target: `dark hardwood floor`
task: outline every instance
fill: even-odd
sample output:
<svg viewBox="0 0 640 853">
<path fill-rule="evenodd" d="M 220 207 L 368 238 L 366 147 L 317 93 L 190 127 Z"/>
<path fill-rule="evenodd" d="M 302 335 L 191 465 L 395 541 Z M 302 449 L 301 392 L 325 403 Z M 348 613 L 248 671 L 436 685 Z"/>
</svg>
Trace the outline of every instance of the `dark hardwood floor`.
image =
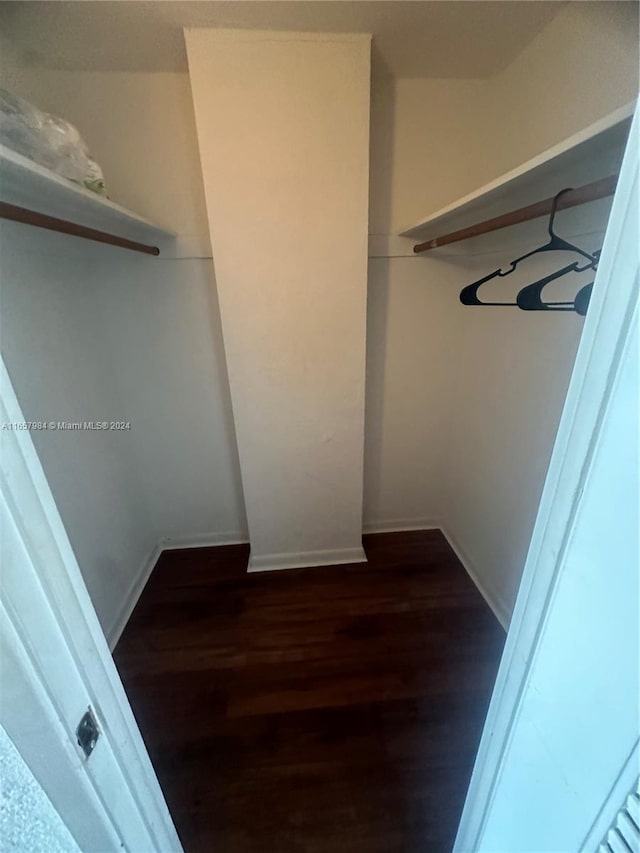
<svg viewBox="0 0 640 853">
<path fill-rule="evenodd" d="M 439 531 L 364 536 L 369 564 L 246 575 L 248 545 L 164 551 L 119 643 L 114 656 L 186 852 L 189 853 L 450 853 L 504 640 L 504 633 Z"/>
</svg>

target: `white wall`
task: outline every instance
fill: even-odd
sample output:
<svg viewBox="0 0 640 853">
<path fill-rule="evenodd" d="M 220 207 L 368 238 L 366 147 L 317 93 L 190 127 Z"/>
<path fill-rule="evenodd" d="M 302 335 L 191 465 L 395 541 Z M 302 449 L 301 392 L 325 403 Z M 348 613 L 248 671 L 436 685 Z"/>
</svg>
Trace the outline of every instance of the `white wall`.
<svg viewBox="0 0 640 853">
<path fill-rule="evenodd" d="M 527 314 L 514 309 L 460 309 L 458 360 L 452 377 L 448 453 L 443 476 L 444 489 L 443 514 L 446 529 L 505 622 L 513 606 L 583 322 L 576 314 Z M 637 91 L 637 39 L 630 34 L 637 11 L 626 3 L 612 12 L 599 4 L 570 4 L 496 80 L 494 108 L 509 116 L 509 144 L 502 142 L 505 169 L 522 161 L 632 99 Z M 466 252 L 479 254 L 471 263 L 467 283 L 513 259 L 515 247 L 540 245 L 545 239 L 544 220 L 509 230 L 503 237 L 477 239 L 466 243 Z M 558 217 L 557 229 L 588 249 L 600 247 L 611 202 L 603 201 Z M 566 187 L 590 180 L 588 164 L 577 164 L 576 172 L 563 175 Z M 608 174 L 622 153 L 593 162 L 593 178 Z M 551 259 L 526 267 L 531 280 L 555 269 Z M 566 281 L 568 298 L 578 290 L 578 279 Z"/>
<path fill-rule="evenodd" d="M 456 80 L 450 79 L 373 79 L 372 124 L 370 234 L 394 234 L 406 226 L 483 184 L 503 170 L 494 161 L 487 137 L 490 125 L 487 113 L 490 96 L 490 81 L 483 79 Z"/>
<path fill-rule="evenodd" d="M 151 260 L 145 257 L 108 253 L 108 248 L 95 257 L 96 271 L 101 283 L 100 307 L 115 383 L 133 424 L 132 439 L 137 472 L 154 526 L 156 541 L 169 539 L 171 545 L 246 541 L 247 531 L 218 305 L 212 264 L 209 259 Z"/>
<path fill-rule="evenodd" d="M 369 37 L 193 29 L 185 32 L 200 149 L 251 545 L 250 569 L 365 559 L 361 546 L 364 414 L 370 50 Z"/>
<path fill-rule="evenodd" d="M 442 517 L 442 458 L 447 446 L 447 386 L 454 343 L 451 333 L 457 320 L 456 305 L 450 294 L 455 291 L 455 272 L 445 263 L 435 262 L 436 280 L 432 282 L 423 265 L 408 258 L 370 258 L 368 290 L 367 365 L 364 514 L 364 531 L 410 529 L 440 525 Z"/>
<path fill-rule="evenodd" d="M 101 301 L 115 377 L 125 405 L 145 426 L 137 432 L 144 481 L 155 497 L 157 525 L 163 537 L 190 539 L 220 535 L 247 536 L 215 282 L 189 80 L 185 73 L 68 72 L 28 73 L 19 93 L 76 123 L 105 173 L 110 197 L 178 234 L 177 243 L 152 262 L 134 254 L 93 246 L 96 275 L 102 275 Z M 173 451 L 178 440 L 183 443 L 179 472 Z"/>
<path fill-rule="evenodd" d="M 211 252 L 189 81 L 187 73 L 170 73 L 63 71 L 29 67 L 12 53 L 4 39 L 0 44 L 3 52 L 0 68 L 0 83 L 43 109 L 62 116 L 77 126 L 95 158 L 102 166 L 109 196 L 115 201 L 179 235 L 177 251 L 184 256 L 211 257 Z"/>
<path fill-rule="evenodd" d="M 567 138 L 617 108 L 637 98 L 639 81 L 639 53 L 638 4 L 634 2 L 569 2 L 560 12 L 491 84 L 492 129 L 490 143 L 494 162 L 502 173 Z M 502 132 L 507 121 L 510 132 Z"/>
<path fill-rule="evenodd" d="M 2 265 L 3 349 L 26 416 L 90 419 L 99 409 L 108 417 L 132 421 L 131 431 L 117 437 L 33 435 L 103 628 L 111 637 L 120 628 L 148 567 L 146 562 L 160 540 L 171 539 L 175 544 L 246 539 L 246 525 L 195 132 L 188 75 L 30 71 L 6 60 L 3 54 L 2 82 L 43 108 L 60 113 L 78 125 L 104 170 L 111 197 L 179 233 L 175 258 L 163 256 L 157 259 L 13 224 L 5 224 Z"/>
<path fill-rule="evenodd" d="M 632 100 L 638 88 L 637 7 L 633 4 L 570 3 L 506 70 L 487 80 L 407 80 L 375 81 L 372 100 L 372 126 L 370 226 L 377 252 L 391 257 L 370 259 L 365 491 L 365 529 L 405 526 L 402 520 L 421 519 L 424 524 L 442 523 L 505 623 L 511 612 L 583 320 L 574 315 L 526 315 L 515 309 L 470 309 L 459 305 L 460 288 L 544 240 L 544 221 L 511 229 L 495 240 L 485 237 L 415 258 L 409 242 L 386 236 L 460 197 Z M 559 219 L 559 227 L 596 248 L 606 220 L 606 208 L 591 205 L 579 216 Z M 434 435 L 433 409 L 443 405 L 445 414 Z M 591 178 L 584 172 L 574 177 L 584 183 Z"/>
<path fill-rule="evenodd" d="M 247 539 L 218 313 L 210 260 L 163 261 L 151 259 L 10 223 L 0 225 L 2 321 L 0 327 L 3 353 L 27 419 L 37 421 L 129 420 L 132 429 L 119 432 L 33 432 L 33 438 L 103 628 L 110 638 L 122 626 L 150 557 L 162 540 L 173 540 L 168 544 L 229 542 Z"/>
<path fill-rule="evenodd" d="M 524 312 L 516 308 L 470 308 L 457 303 L 454 310 L 455 348 L 451 355 L 446 427 L 447 445 L 443 457 L 441 501 L 443 524 L 447 536 L 474 575 L 503 624 L 507 624 L 512 611 L 584 319 L 575 313 Z M 461 285 L 470 283 L 544 241 L 544 221 L 538 229 L 524 225 L 524 244 L 515 240 L 503 241 L 499 251 L 450 259 L 458 281 L 452 287 L 456 302 Z M 489 286 L 482 298 L 513 301 L 520 288 L 575 258 L 562 255 L 558 258 L 543 257 L 529 260 L 510 278 Z M 581 286 L 593 280 L 593 272 L 569 276 L 544 297 L 572 299 Z M 601 233 L 573 238 L 577 244 L 594 249 L 601 245 Z M 602 217 L 595 214 L 589 231 L 603 228 Z M 483 240 L 484 247 L 491 250 L 491 239 Z"/>
<path fill-rule="evenodd" d="M 63 516 L 105 627 L 116 619 L 115 609 L 157 538 L 224 539 L 247 535 L 224 358 L 189 81 L 186 74 L 27 70 L 2 44 L 2 84 L 77 123 L 104 169 L 114 199 L 179 232 L 178 260 L 145 259 L 113 249 L 90 246 L 90 265 L 77 266 L 77 240 L 43 235 L 13 225 L 9 242 L 22 275 L 9 282 L 3 257 L 4 341 L 23 377 L 13 376 L 23 404 L 42 388 L 42 399 L 83 413 L 94 400 L 113 400 L 109 407 L 132 413 L 131 451 L 124 466 L 115 459 L 102 470 L 89 452 L 80 472 L 71 470 L 76 456 L 49 435 L 36 438 L 47 474 L 65 509 Z M 637 88 L 636 4 L 570 3 L 507 70 L 488 80 L 376 80 L 372 81 L 370 231 L 386 235 L 468 191 L 630 99 Z M 524 366 L 539 351 L 534 330 L 515 339 L 509 315 L 460 309 L 457 298 L 463 270 L 438 258 L 371 258 L 368 315 L 364 527 L 440 522 L 450 501 L 445 492 L 448 426 L 442 429 L 442 401 L 463 376 L 485 383 L 485 370 L 474 359 L 479 347 L 487 347 L 486 364 Z M 482 539 L 484 473 L 478 463 L 499 464 L 490 476 L 507 481 L 511 474 L 485 407 L 471 409 L 480 437 L 472 455 L 462 435 L 450 467 L 460 485 L 456 536 L 479 573 L 489 566 L 486 585 L 507 610 L 515 590 L 560 402 L 572 363 L 576 337 L 575 319 L 544 318 L 558 333 L 544 335 L 555 365 L 537 389 L 545 422 L 536 434 L 542 456 L 533 471 L 518 467 L 520 482 L 532 484 L 506 517 L 501 514 L 510 506 L 506 484 L 490 536 Z M 89 326 L 85 316 L 78 327 L 95 328 L 107 355 L 101 364 L 82 364 L 85 348 L 78 343 L 73 318 L 96 311 L 102 315 Z M 523 397 L 515 377 L 497 402 L 518 422 L 526 418 L 533 397 Z M 103 274 L 97 258 L 110 258 L 119 275 L 82 291 L 86 299 L 79 304 L 75 282 Z M 465 423 L 474 386 L 457 396 L 454 423 Z M 37 309 L 39 291 L 57 307 L 62 319 Z M 37 362 L 30 354 L 37 339 L 49 342 L 46 356 Z M 56 398 L 62 375 L 85 375 Z M 113 484 L 88 500 L 96 479 Z M 38 260 L 37 244 L 56 261 Z M 513 538 L 505 544 L 503 517 Z M 398 254 L 397 246 L 389 244 L 382 254 Z M 29 236 L 26 242 L 12 236 L 22 231 Z M 11 313 L 19 310 L 23 319 L 14 323 Z M 474 360 L 465 372 L 464 359 Z"/>
<path fill-rule="evenodd" d="M 373 82 L 370 221 L 371 234 L 394 234 L 578 132 L 605 115 L 635 99 L 638 91 L 638 6 L 634 3 L 568 2 L 558 14 L 504 71 L 487 79 L 380 79 Z"/>
<path fill-rule="evenodd" d="M 1 337 L 4 357 L 26 418 L 33 421 L 128 420 L 127 411 L 114 383 L 106 339 L 103 333 L 99 299 L 100 277 L 96 275 L 92 253 L 83 243 L 48 232 L 36 235 L 26 226 L 4 222 L 0 229 L 2 256 L 2 312 Z M 154 544 L 154 534 L 146 499 L 136 475 L 131 432 L 57 432 L 47 430 L 32 432 L 33 441 L 40 456 L 103 627 L 108 631 L 117 617 L 135 575 Z"/>
</svg>

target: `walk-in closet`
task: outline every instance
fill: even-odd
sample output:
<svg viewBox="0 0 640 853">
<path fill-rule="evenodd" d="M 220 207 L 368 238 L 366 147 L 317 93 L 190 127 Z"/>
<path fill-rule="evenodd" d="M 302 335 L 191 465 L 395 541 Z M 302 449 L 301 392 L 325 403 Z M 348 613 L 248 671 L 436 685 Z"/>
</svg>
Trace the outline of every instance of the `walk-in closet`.
<svg viewBox="0 0 640 853">
<path fill-rule="evenodd" d="M 224 853 L 369 853 L 558 850 L 544 821 L 497 817 L 510 796 L 537 814 L 535 784 L 553 791 L 542 755 L 556 749 L 569 792 L 552 830 L 578 853 L 577 838 L 603 837 L 622 801 L 610 792 L 634 739 L 612 696 L 603 696 L 602 712 L 620 737 L 603 758 L 584 744 L 584 759 L 603 782 L 587 788 L 580 769 L 549 737 L 529 753 L 504 757 L 490 789 L 477 782 L 494 726 L 519 714 L 496 713 L 513 643 L 542 641 L 546 616 L 528 624 L 526 602 L 536 547 L 554 532 L 542 519 L 555 469 L 564 485 L 578 438 L 559 450 L 573 404 L 595 373 L 588 356 L 615 302 L 637 276 L 637 260 L 621 250 L 632 219 L 637 154 L 638 4 L 634 2 L 223 2 L 66 2 L 0 3 L 0 207 L 4 478 L 8 522 L 6 601 L 7 695 L 2 725 L 64 829 L 48 829 L 56 850 L 217 851 Z M 41 132 L 69 136 L 94 173 L 72 179 L 35 150 Z M 633 324 L 630 313 L 610 350 L 608 395 Z M 621 513 L 601 535 L 621 543 L 628 532 Z M 595 426 L 577 476 L 598 453 Z M 619 586 L 631 602 L 636 582 L 621 568 Z M 55 729 L 61 751 L 55 761 L 43 733 Z M 554 603 L 551 569 L 545 593 L 527 600 Z M 570 551 L 570 512 L 558 555 Z M 595 619 L 584 597 L 576 622 Z M 587 474 L 567 495 L 588 494 Z M 616 610 L 599 591 L 604 621 Z M 476 801 L 490 802 L 474 830 Z"/>
</svg>

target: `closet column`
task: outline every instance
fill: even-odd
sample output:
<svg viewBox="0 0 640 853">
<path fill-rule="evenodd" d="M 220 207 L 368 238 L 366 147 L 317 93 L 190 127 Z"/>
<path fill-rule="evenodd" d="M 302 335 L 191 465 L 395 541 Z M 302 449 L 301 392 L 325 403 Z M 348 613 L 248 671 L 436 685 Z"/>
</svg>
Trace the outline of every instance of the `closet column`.
<svg viewBox="0 0 640 853">
<path fill-rule="evenodd" d="M 185 31 L 200 152 L 251 545 L 250 570 L 361 561 L 365 559 L 361 546 L 363 470 L 368 195 L 370 36 L 193 29 Z"/>
</svg>

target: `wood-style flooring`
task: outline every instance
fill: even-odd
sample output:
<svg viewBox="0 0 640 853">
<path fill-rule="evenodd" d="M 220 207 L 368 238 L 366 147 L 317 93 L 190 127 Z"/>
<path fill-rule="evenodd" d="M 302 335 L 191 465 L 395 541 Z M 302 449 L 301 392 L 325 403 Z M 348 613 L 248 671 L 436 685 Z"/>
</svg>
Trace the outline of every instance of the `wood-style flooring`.
<svg viewBox="0 0 640 853">
<path fill-rule="evenodd" d="M 247 574 L 248 545 L 164 551 L 119 643 L 114 657 L 186 852 L 197 853 L 450 853 L 503 645 L 504 633 L 439 530 L 364 536 L 368 564 Z"/>
</svg>

